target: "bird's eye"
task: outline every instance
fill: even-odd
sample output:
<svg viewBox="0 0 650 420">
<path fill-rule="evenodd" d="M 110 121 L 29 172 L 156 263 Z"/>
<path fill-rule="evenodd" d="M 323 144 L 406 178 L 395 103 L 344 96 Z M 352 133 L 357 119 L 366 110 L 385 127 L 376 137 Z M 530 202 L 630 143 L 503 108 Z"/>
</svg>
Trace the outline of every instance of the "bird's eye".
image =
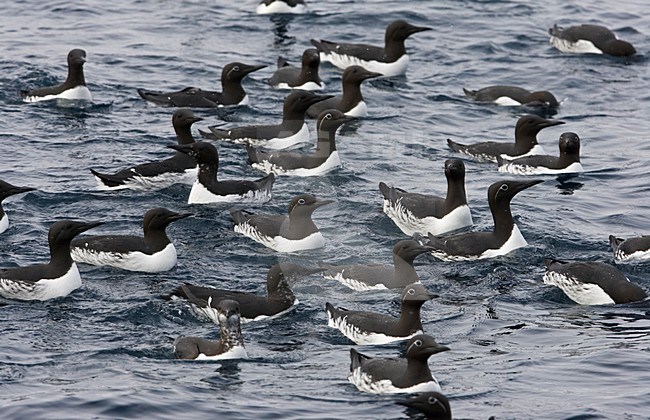
<svg viewBox="0 0 650 420">
<path fill-rule="evenodd" d="M 240 70 L 239 66 L 234 66 L 232 70 L 234 71 L 238 71 Z"/>
<path fill-rule="evenodd" d="M 407 292 L 407 294 L 412 295 L 416 292 L 415 291 L 414 289 L 409 289 Z"/>
<path fill-rule="evenodd" d="M 332 119 L 332 115 L 328 113 L 329 114 L 326 114 L 325 118 L 328 119 Z"/>
<path fill-rule="evenodd" d="M 305 200 L 301 198 L 301 199 L 298 200 L 298 204 L 305 204 Z"/>
<path fill-rule="evenodd" d="M 422 341 L 421 340 L 417 340 L 414 342 L 414 346 L 415 345 L 419 347 L 422 345 Z"/>
<path fill-rule="evenodd" d="M 507 184 L 502 184 L 499 189 L 502 191 L 507 191 L 509 187 L 508 186 Z"/>
<path fill-rule="evenodd" d="M 434 397 L 429 397 L 428 399 L 428 403 L 432 405 L 435 405 L 437 403 L 437 399 Z"/>
</svg>

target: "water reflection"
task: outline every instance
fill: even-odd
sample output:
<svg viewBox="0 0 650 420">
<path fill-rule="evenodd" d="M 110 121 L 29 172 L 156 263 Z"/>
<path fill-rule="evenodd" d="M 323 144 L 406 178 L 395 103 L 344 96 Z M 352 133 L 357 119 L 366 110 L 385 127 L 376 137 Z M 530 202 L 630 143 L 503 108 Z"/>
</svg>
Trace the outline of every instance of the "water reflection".
<svg viewBox="0 0 650 420">
<path fill-rule="evenodd" d="M 273 27 L 274 37 L 274 47 L 289 46 L 296 42 L 296 37 L 288 35 L 289 23 L 293 20 L 294 16 L 283 14 L 279 15 L 273 15 L 269 18 L 274 25 Z"/>
<path fill-rule="evenodd" d="M 577 177 L 580 174 L 564 174 L 558 175 L 557 179 L 558 185 L 556 185 L 556 188 L 561 189 L 560 194 L 565 195 L 572 195 L 576 191 L 582 188 L 584 184 L 580 182 L 572 181 L 572 179 Z"/>
</svg>

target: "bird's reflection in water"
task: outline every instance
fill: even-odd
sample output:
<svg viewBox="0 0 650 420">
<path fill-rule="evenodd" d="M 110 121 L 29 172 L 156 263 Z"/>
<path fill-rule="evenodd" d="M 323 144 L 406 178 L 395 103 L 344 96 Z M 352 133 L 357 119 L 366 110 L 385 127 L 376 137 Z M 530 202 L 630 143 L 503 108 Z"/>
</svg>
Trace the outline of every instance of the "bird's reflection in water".
<svg viewBox="0 0 650 420">
<path fill-rule="evenodd" d="M 558 184 L 556 187 L 561 190 L 559 194 L 567 195 L 571 195 L 577 190 L 581 189 L 584 185 L 583 183 L 577 182 L 571 179 L 578 177 L 578 174 L 562 174 L 557 177 Z"/>
<path fill-rule="evenodd" d="M 274 40 L 274 47 L 284 47 L 292 45 L 296 42 L 296 37 L 288 35 L 289 24 L 293 19 L 294 17 L 290 15 L 274 15 L 269 18 L 273 24 Z"/>
</svg>

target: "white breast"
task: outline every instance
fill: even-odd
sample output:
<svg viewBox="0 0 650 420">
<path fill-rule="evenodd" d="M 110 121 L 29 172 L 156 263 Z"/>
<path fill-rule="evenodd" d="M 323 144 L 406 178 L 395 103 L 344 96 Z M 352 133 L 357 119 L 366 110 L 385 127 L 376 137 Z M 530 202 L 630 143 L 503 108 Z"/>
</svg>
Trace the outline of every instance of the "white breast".
<svg viewBox="0 0 650 420">
<path fill-rule="evenodd" d="M 349 382 L 353 384 L 361 391 L 376 394 L 416 393 L 427 392 L 441 392 L 440 386 L 437 380 L 433 377 L 433 381 L 425 382 L 418 384 L 408 388 L 398 388 L 393 385 L 391 381 L 386 379 L 378 381 L 373 381 L 372 377 L 364 372 L 359 367 L 352 372 L 348 377 Z"/>
<path fill-rule="evenodd" d="M 320 232 L 313 233 L 304 238 L 295 240 L 288 239 L 281 236 L 270 237 L 261 234 L 258 230 L 246 223 L 234 225 L 234 231 L 242 234 L 267 247 L 279 252 L 293 252 L 312 249 L 315 249 L 323 247 L 325 243 L 323 236 Z"/>
<path fill-rule="evenodd" d="M 289 86 L 289 84 L 284 82 L 277 84 L 275 87 L 279 89 L 297 89 L 311 91 L 320 90 L 324 89 L 325 85 L 324 83 L 319 84 L 313 81 L 309 81 L 299 86 Z"/>
<path fill-rule="evenodd" d="M 569 53 L 586 53 L 603 54 L 603 52 L 595 46 L 592 42 L 585 40 L 579 40 L 574 43 L 564 39 L 553 36 L 549 40 L 550 44 L 562 52 Z"/>
<path fill-rule="evenodd" d="M 271 190 L 262 190 L 250 191 L 244 194 L 217 195 L 211 192 L 202 184 L 197 179 L 193 184 L 187 204 L 227 203 L 239 202 L 260 203 L 264 203 L 270 200 L 272 195 Z"/>
<path fill-rule="evenodd" d="M 386 63 L 372 60 L 368 61 L 362 60 L 357 57 L 333 53 L 327 53 L 321 52 L 320 57 L 321 61 L 327 61 L 342 69 L 346 68 L 353 65 L 359 65 L 370 71 L 381 73 L 387 77 L 397 76 L 405 74 L 409 62 L 409 58 L 407 54 L 402 55 L 399 59 L 391 63 Z"/>
<path fill-rule="evenodd" d="M 81 286 L 81 278 L 77 266 L 73 263 L 68 271 L 63 276 L 53 279 L 42 279 L 34 283 L 29 283 L 15 282 L 9 279 L 0 278 L 0 293 L 3 297 L 11 299 L 30 300 L 38 300 L 43 301 L 59 297 L 67 296 L 70 293 Z"/>
<path fill-rule="evenodd" d="M 598 285 L 590 283 L 584 283 L 571 276 L 566 275 L 551 271 L 544 274 L 543 283 L 559 287 L 573 301 L 581 305 L 595 305 L 614 304 L 613 299 L 602 289 Z"/>
<path fill-rule="evenodd" d="M 517 225 L 515 224 L 508 240 L 498 249 L 489 249 L 478 255 L 469 256 L 455 255 L 451 255 L 447 254 L 442 251 L 432 251 L 431 254 L 438 259 L 446 261 L 469 261 L 483 259 L 493 258 L 498 256 L 505 255 L 516 249 L 524 247 L 528 245 L 526 241 L 523 237 Z"/>
<path fill-rule="evenodd" d="M 267 161 L 263 161 L 259 163 L 254 163 L 252 166 L 257 169 L 262 171 L 268 174 L 273 173 L 276 175 L 281 175 L 305 177 L 318 176 L 325 174 L 341 166 L 338 151 L 334 151 L 330 155 L 325 162 L 324 162 L 319 166 L 315 168 L 308 168 L 288 169 L 288 170 Z"/>
<path fill-rule="evenodd" d="M 74 261 L 99 266 L 109 266 L 123 269 L 131 271 L 146 272 L 157 272 L 168 271 L 176 265 L 177 259 L 177 253 L 173 244 L 169 243 L 164 249 L 156 253 L 149 255 L 139 252 L 120 253 L 112 252 L 98 252 L 94 250 L 80 247 L 75 247 L 71 249 L 71 255 Z"/>
<path fill-rule="evenodd" d="M 224 353 L 212 356 L 207 356 L 203 353 L 199 354 L 195 360 L 201 360 L 212 361 L 217 360 L 240 359 L 247 359 L 248 357 L 246 350 L 243 346 L 235 346 Z"/>
<path fill-rule="evenodd" d="M 26 102 L 37 102 L 55 99 L 78 100 L 92 101 L 92 96 L 89 90 L 86 86 L 78 86 L 71 89 L 66 90 L 59 94 L 55 95 L 47 95 L 42 97 L 34 96 L 29 96 L 22 99 Z"/>
<path fill-rule="evenodd" d="M 0 233 L 2 233 L 6 231 L 8 229 L 9 225 L 9 220 L 7 214 L 5 213 L 0 220 Z"/>
<path fill-rule="evenodd" d="M 368 115 L 368 109 L 366 103 L 363 101 L 361 101 L 350 110 L 346 112 L 345 113 L 346 116 L 355 117 L 364 117 Z"/>
<path fill-rule="evenodd" d="M 306 13 L 307 7 L 303 4 L 298 4 L 294 7 L 289 6 L 288 4 L 282 1 L 277 0 L 268 5 L 261 3 L 257 6 L 256 11 L 257 14 L 273 14 L 277 13 L 296 14 L 302 14 Z"/>
<path fill-rule="evenodd" d="M 347 337 L 359 345 L 381 345 L 409 339 L 414 336 L 422 333 L 422 331 L 418 331 L 408 336 L 401 337 L 393 336 L 388 336 L 382 333 L 368 332 L 361 331 L 357 326 L 347 323 L 347 316 L 336 318 L 332 318 L 331 314 L 328 311 L 328 326 L 339 330 Z"/>
<path fill-rule="evenodd" d="M 258 148 L 260 146 L 269 149 L 277 150 L 289 148 L 300 144 L 309 142 L 310 139 L 308 126 L 305 122 L 299 131 L 289 136 L 262 140 L 258 139 L 251 139 L 245 138 L 232 140 L 234 143 L 243 144 L 247 143 Z"/>
<path fill-rule="evenodd" d="M 344 272 L 340 272 L 333 276 L 328 275 L 324 275 L 324 278 L 327 278 L 335 280 L 352 289 L 357 291 L 380 290 L 386 290 L 387 288 L 385 285 L 380 283 L 372 286 L 368 284 L 355 279 L 346 277 Z"/>
<path fill-rule="evenodd" d="M 495 99 L 493 102 L 498 105 L 503 106 L 519 106 L 522 104 L 521 103 L 507 96 L 503 96 Z"/>
<path fill-rule="evenodd" d="M 384 211 L 406 235 L 412 236 L 415 234 L 426 235 L 431 232 L 434 235 L 438 235 L 473 225 L 471 213 L 467 205 L 459 206 L 440 219 L 431 216 L 420 219 L 416 217 L 407 209 L 401 203 L 399 199 L 394 203 L 389 200 L 384 200 Z"/>
</svg>

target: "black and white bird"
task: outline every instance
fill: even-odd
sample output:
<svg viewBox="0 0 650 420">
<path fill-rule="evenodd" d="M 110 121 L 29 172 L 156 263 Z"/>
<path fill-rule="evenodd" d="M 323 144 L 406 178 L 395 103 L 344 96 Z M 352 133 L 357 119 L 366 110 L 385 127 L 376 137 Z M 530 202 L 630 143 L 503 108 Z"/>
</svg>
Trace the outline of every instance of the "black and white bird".
<svg viewBox="0 0 650 420">
<path fill-rule="evenodd" d="M 265 246 L 279 252 L 293 252 L 320 248 L 324 246 L 325 241 L 323 236 L 311 218 L 314 211 L 320 207 L 335 202 L 331 200 L 319 200 L 311 194 L 301 194 L 292 199 L 288 207 L 288 215 L 255 214 L 238 210 L 231 211 L 231 215 L 235 223 L 234 231 L 252 239 Z"/>
<path fill-rule="evenodd" d="M 7 182 L 0 180 L 0 233 L 4 232 L 8 229 L 9 225 L 9 219 L 3 208 L 2 203 L 5 199 L 11 196 L 35 190 L 36 188 L 15 186 Z"/>
<path fill-rule="evenodd" d="M 542 182 L 542 180 L 524 181 L 507 180 L 493 183 L 488 190 L 488 200 L 494 223 L 494 229 L 489 232 L 472 232 L 440 237 L 429 234 L 429 241 L 427 245 L 432 248 L 432 255 L 437 258 L 448 261 L 461 261 L 492 258 L 510 253 L 516 249 L 527 246 L 527 243 L 513 219 L 510 208 L 511 199 L 519 192 Z"/>
<path fill-rule="evenodd" d="M 28 90 L 21 90 L 21 96 L 25 102 L 36 102 L 57 99 L 91 101 L 92 97 L 91 93 L 86 84 L 84 74 L 83 66 L 86 61 L 86 52 L 81 49 L 73 49 L 68 54 L 67 58 L 68 72 L 66 80 L 62 83 L 54 86 L 45 87 Z"/>
<path fill-rule="evenodd" d="M 564 132 L 559 139 L 559 149 L 560 153 L 558 157 L 549 155 L 537 155 L 522 157 L 510 160 L 503 159 L 501 156 L 497 156 L 498 167 L 499 172 L 503 172 L 524 175 L 534 175 L 580 173 L 584 171 L 580 161 L 580 138 L 576 133 L 570 132 Z"/>
<path fill-rule="evenodd" d="M 429 420 L 452 420 L 452 411 L 447 397 L 438 392 L 426 392 L 406 400 L 402 400 L 396 401 L 396 404 L 402 405 L 419 412 L 425 415 L 425 418 Z"/>
<path fill-rule="evenodd" d="M 226 180 L 222 181 L 217 178 L 219 163 L 219 156 L 216 147 L 209 143 L 203 142 L 197 142 L 189 144 L 167 146 L 189 156 L 197 162 L 199 167 L 198 175 L 192 187 L 188 200 L 189 204 L 248 202 L 264 203 L 270 200 L 272 196 L 272 187 L 275 180 L 274 174 L 270 174 L 262 178 L 253 181 L 249 180 Z"/>
<path fill-rule="evenodd" d="M 335 265 L 322 263 L 320 264 L 328 270 L 324 272 L 324 277 L 335 279 L 350 288 L 359 291 L 378 289 L 401 289 L 411 284 L 421 282 L 413 264 L 414 260 L 417 256 L 433 250 L 429 246 L 421 244 L 414 240 L 401 240 L 395 244 L 392 250 L 393 266 L 389 266 L 377 264 L 369 265 Z"/>
<path fill-rule="evenodd" d="M 517 86 L 503 85 L 490 86 L 476 90 L 471 90 L 463 88 L 465 95 L 469 98 L 479 102 L 490 102 L 502 106 L 540 106 L 552 108 L 558 107 L 559 103 L 553 94 L 548 91 L 531 91 Z"/>
<path fill-rule="evenodd" d="M 307 154 L 296 151 L 274 150 L 265 150 L 248 145 L 246 146 L 249 159 L 253 167 L 269 174 L 306 177 L 323 175 L 340 167 L 341 163 L 336 144 L 336 132 L 339 127 L 352 119 L 338 110 L 333 109 L 322 112 L 317 121 L 317 138 L 316 149 Z"/>
<path fill-rule="evenodd" d="M 279 56 L 277 63 L 278 68 L 269 80 L 270 85 L 279 89 L 299 89 L 311 91 L 324 89 L 325 85 L 319 76 L 320 57 L 318 51 L 312 47 L 304 51 L 302 55 L 300 69 L 292 65 L 285 59 Z"/>
<path fill-rule="evenodd" d="M 75 239 L 71 242 L 71 256 L 75 262 L 101 266 L 109 266 L 131 271 L 146 272 L 159 272 L 171 270 L 177 263 L 177 253 L 175 248 L 166 233 L 166 228 L 173 222 L 191 216 L 193 213 L 177 213 L 164 208 L 154 208 L 145 213 L 143 223 L 144 236 L 126 235 L 114 235 L 82 236 Z"/>
<path fill-rule="evenodd" d="M 177 183 L 193 184 L 197 176 L 198 168 L 195 160 L 182 153 L 178 152 L 173 156 L 164 160 L 141 164 L 125 169 L 113 174 L 106 174 L 90 169 L 97 182 L 99 189 L 106 190 L 114 190 L 127 189 L 144 190 L 161 189 Z M 195 143 L 191 131 L 192 124 L 203 119 L 196 117 L 190 109 L 183 108 L 175 111 L 172 117 L 172 122 L 177 139 L 179 145 Z"/>
<path fill-rule="evenodd" d="M 285 149 L 303 143 L 310 142 L 309 130 L 305 121 L 305 113 L 310 106 L 318 102 L 333 97 L 329 95 L 319 95 L 311 92 L 299 90 L 291 93 L 285 99 L 283 107 L 283 119 L 281 124 L 243 126 L 230 129 L 224 129 L 216 127 L 209 127 L 210 132 L 198 130 L 204 138 L 228 141 L 240 144 L 247 144 L 255 146 L 262 146 L 269 149 Z"/>
<path fill-rule="evenodd" d="M 554 259 L 545 259 L 544 263 L 547 268 L 543 278 L 543 283 L 559 287 L 572 300 L 581 305 L 593 305 L 616 304 L 635 302 L 647 299 L 647 293 L 640 287 L 632 282 L 619 270 L 613 266 L 605 263 L 592 261 L 586 262 L 567 262 Z"/>
<path fill-rule="evenodd" d="M 258 5 L 256 9 L 256 14 L 303 14 L 307 12 L 307 7 L 304 0 L 263 0 Z"/>
<path fill-rule="evenodd" d="M 650 260 L 650 235 L 646 235 L 624 239 L 611 235 L 609 237 L 610 245 L 613 251 L 615 259 L 620 262 L 637 261 L 643 261 Z"/>
<path fill-rule="evenodd" d="M 238 62 L 233 62 L 225 66 L 222 71 L 221 78 L 222 92 L 205 90 L 194 87 L 187 87 L 179 91 L 164 92 L 147 90 L 139 88 L 137 90 L 138 94 L 144 99 L 159 105 L 167 106 L 196 108 L 201 107 L 213 108 L 215 107 L 249 105 L 249 98 L 242 86 L 242 79 L 249 74 L 266 67 L 263 65 L 248 65 Z"/>
<path fill-rule="evenodd" d="M 413 337 L 407 342 L 404 358 L 373 358 L 357 352 L 353 347 L 350 352 L 351 360 L 350 373 L 347 379 L 361 391 L 377 394 L 384 394 L 430 392 L 440 392 L 441 390 L 438 380 L 432 374 L 427 361 L 430 356 L 451 349 L 437 343 L 434 338 L 428 335 L 421 334 Z"/>
<path fill-rule="evenodd" d="M 168 295 L 162 297 L 166 299 L 182 298 L 187 300 L 195 312 L 210 319 L 213 323 L 219 323 L 217 310 L 219 302 L 224 299 L 234 299 L 240 304 L 240 311 L 243 323 L 258 321 L 279 317 L 289 312 L 299 303 L 291 289 L 289 282 L 298 278 L 323 271 L 321 268 L 309 268 L 289 263 L 280 263 L 272 266 L 268 272 L 266 282 L 267 296 L 257 294 L 217 288 L 192 285 L 186 283 L 176 288 Z"/>
<path fill-rule="evenodd" d="M 614 33 L 604 26 L 589 24 L 582 24 L 582 25 L 563 28 L 556 25 L 549 29 L 550 38 L 549 43 L 562 52 L 571 53 L 581 53 L 604 54 L 615 56 L 630 56 L 636 53 L 635 48 L 628 42 L 618 39 Z"/>
<path fill-rule="evenodd" d="M 70 243 L 75 236 L 94 227 L 99 226 L 101 222 L 86 223 L 67 220 L 63 220 L 53 224 L 49 229 L 48 238 L 50 253 L 50 261 L 46 263 L 0 270 L 0 296 L 10 299 L 25 300 L 36 300 L 43 301 L 66 296 L 81 286 L 81 278 L 77 267 L 70 255 Z"/>
<path fill-rule="evenodd" d="M 550 120 L 534 115 L 523 115 L 517 122 L 515 129 L 515 143 L 494 142 L 492 141 L 468 145 L 461 144 L 447 138 L 447 141 L 450 148 L 455 151 L 462 153 L 475 159 L 497 162 L 497 156 L 511 160 L 515 158 L 524 156 L 545 154 L 542 146 L 538 144 L 536 136 L 542 129 L 564 123 L 563 121 L 555 120 Z"/>
<path fill-rule="evenodd" d="M 326 310 L 328 317 L 328 326 L 340 330 L 344 335 L 357 344 L 362 345 L 385 344 L 393 342 L 407 340 L 415 335 L 423 333 L 420 311 L 423 304 L 438 296 L 430 293 L 421 283 L 414 283 L 405 287 L 402 292 L 400 313 L 399 318 L 375 312 L 350 310 L 336 307 L 326 302 Z"/>
<path fill-rule="evenodd" d="M 409 63 L 409 57 L 406 51 L 404 42 L 410 35 L 431 29 L 432 28 L 414 26 L 402 20 L 397 20 L 392 22 L 387 26 L 385 34 L 385 43 L 383 47 L 352 43 L 340 43 L 323 40 L 317 41 L 312 38 L 311 42 L 320 52 L 321 61 L 327 61 L 339 68 L 344 69 L 352 65 L 360 65 L 369 71 L 381 73 L 385 77 L 397 76 L 405 74 Z"/>
<path fill-rule="evenodd" d="M 241 332 L 240 315 L 240 308 L 238 302 L 230 299 L 224 299 L 218 303 L 216 310 L 220 328 L 220 335 L 219 340 L 215 341 L 199 337 L 178 337 L 174 342 L 173 351 L 177 359 L 192 360 L 211 360 L 244 359 L 248 358 Z"/>
<path fill-rule="evenodd" d="M 473 222 L 470 210 L 467 203 L 465 185 L 465 165 L 461 159 L 447 159 L 445 163 L 445 174 L 447 181 L 447 192 L 445 197 L 408 192 L 400 188 L 390 187 L 383 182 L 379 182 L 379 188 L 384 198 L 383 210 L 406 235 L 412 236 L 416 234 L 423 235 L 430 233 L 438 235 L 466 227 L 472 226 Z"/>
<path fill-rule="evenodd" d="M 360 66 L 354 65 L 345 69 L 342 76 L 342 95 L 338 95 L 312 105 L 307 111 L 307 115 L 312 118 L 316 118 L 321 113 L 326 110 L 332 109 L 336 109 L 351 117 L 364 117 L 368 114 L 367 109 L 368 109 L 361 92 L 361 83 L 366 80 L 381 76 L 381 73 L 373 72 L 367 70 Z"/>
</svg>

